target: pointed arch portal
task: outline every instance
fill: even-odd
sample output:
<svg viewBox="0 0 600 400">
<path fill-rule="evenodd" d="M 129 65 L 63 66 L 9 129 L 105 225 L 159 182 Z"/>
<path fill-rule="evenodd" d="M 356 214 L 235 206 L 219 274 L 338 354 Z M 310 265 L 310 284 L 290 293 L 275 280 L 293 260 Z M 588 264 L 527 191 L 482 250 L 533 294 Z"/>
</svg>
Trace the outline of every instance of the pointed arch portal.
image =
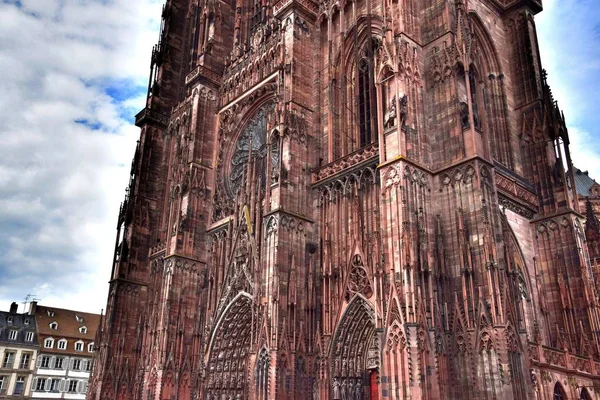
<svg viewBox="0 0 600 400">
<path fill-rule="evenodd" d="M 212 400 L 225 398 L 230 399 L 248 399 L 247 362 L 251 343 L 252 329 L 252 301 L 250 297 L 242 293 L 233 300 L 224 312 L 218 323 L 212 338 L 207 367 L 207 375 L 206 398 Z"/>
<path fill-rule="evenodd" d="M 372 306 L 360 295 L 356 295 L 346 309 L 337 328 L 332 345 L 331 356 L 332 389 L 333 400 L 366 400 L 373 397 L 377 398 L 377 380 L 372 377 L 376 375 L 376 370 L 378 366 L 378 352 L 371 349 L 376 346 L 375 325 L 375 312 Z"/>
</svg>

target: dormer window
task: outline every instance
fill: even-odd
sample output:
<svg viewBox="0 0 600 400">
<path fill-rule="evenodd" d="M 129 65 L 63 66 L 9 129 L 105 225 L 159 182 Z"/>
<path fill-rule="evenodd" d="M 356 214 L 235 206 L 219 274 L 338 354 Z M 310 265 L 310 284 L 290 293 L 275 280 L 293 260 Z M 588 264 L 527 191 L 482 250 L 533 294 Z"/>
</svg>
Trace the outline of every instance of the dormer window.
<svg viewBox="0 0 600 400">
<path fill-rule="evenodd" d="M 76 319 L 78 323 L 82 323 L 84 322 L 84 318 L 79 316 L 76 316 Z"/>
<path fill-rule="evenodd" d="M 94 352 L 94 343 L 92 342 L 93 343 L 89 343 L 88 346 L 88 352 Z"/>
<path fill-rule="evenodd" d="M 55 314 L 53 311 L 49 311 L 48 309 L 47 314 L 49 317 L 54 317 L 55 315 Z"/>
<path fill-rule="evenodd" d="M 85 334 L 87 333 L 87 327 L 84 326 L 79 328 L 80 333 Z"/>
<path fill-rule="evenodd" d="M 58 324 L 57 322 L 53 322 L 49 324 L 50 329 L 55 330 L 59 329 L 58 328 Z"/>
<path fill-rule="evenodd" d="M 67 341 L 66 339 L 62 339 L 58 341 L 57 348 L 61 350 L 66 350 L 67 346 Z"/>
<path fill-rule="evenodd" d="M 84 348 L 84 343 L 83 341 L 79 341 L 75 343 L 75 351 L 82 352 Z"/>
<path fill-rule="evenodd" d="M 54 339 L 52 338 L 46 338 L 44 341 L 44 348 L 53 348 L 54 344 Z"/>
<path fill-rule="evenodd" d="M 24 321 L 24 325 L 27 326 L 29 325 L 29 320 L 27 317 Z"/>
<path fill-rule="evenodd" d="M 12 324 L 13 323 L 13 319 L 12 316 L 8 316 L 10 317 L 7 317 L 7 322 L 8 324 Z"/>
<path fill-rule="evenodd" d="M 9 340 L 16 340 L 17 338 L 18 331 L 14 329 L 13 329 L 9 331 Z"/>
</svg>

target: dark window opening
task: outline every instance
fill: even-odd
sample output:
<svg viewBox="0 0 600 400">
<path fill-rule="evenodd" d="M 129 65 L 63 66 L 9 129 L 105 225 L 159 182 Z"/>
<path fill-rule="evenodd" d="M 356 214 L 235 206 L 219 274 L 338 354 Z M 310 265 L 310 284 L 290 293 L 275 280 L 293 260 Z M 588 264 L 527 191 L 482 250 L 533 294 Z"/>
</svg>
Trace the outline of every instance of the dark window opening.
<svg viewBox="0 0 600 400">
<path fill-rule="evenodd" d="M 554 390 L 553 400 L 566 400 L 567 398 L 562 388 L 559 383 L 556 383 Z"/>
<path fill-rule="evenodd" d="M 374 137 L 374 124 L 373 115 L 376 115 L 373 105 L 373 98 L 374 86 L 372 70 L 372 66 L 370 60 L 362 59 L 359 64 L 358 69 L 359 97 L 358 101 L 359 113 L 360 147 L 363 147 L 373 142 Z"/>
<path fill-rule="evenodd" d="M 254 32 L 255 28 L 262 22 L 263 22 L 263 9 L 261 0 L 254 0 L 252 1 L 251 10 L 251 17 L 249 26 L 250 28 L 250 33 Z"/>
</svg>

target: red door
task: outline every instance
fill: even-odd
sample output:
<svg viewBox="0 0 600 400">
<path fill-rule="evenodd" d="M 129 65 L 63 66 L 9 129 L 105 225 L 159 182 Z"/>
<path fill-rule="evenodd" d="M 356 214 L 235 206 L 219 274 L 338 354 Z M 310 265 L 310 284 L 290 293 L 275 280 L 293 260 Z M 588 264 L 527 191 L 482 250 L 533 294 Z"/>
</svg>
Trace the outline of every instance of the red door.
<svg viewBox="0 0 600 400">
<path fill-rule="evenodd" d="M 379 398 L 378 392 L 377 371 L 371 371 L 370 374 L 370 380 L 369 384 L 370 390 L 370 400 L 378 400 Z"/>
</svg>

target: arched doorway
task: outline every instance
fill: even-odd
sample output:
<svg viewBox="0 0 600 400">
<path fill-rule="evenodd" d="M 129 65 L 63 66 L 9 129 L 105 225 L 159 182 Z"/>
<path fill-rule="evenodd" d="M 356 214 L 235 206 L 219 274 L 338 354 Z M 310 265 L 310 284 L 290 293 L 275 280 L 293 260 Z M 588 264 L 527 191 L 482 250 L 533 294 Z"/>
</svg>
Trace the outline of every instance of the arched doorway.
<svg viewBox="0 0 600 400">
<path fill-rule="evenodd" d="M 333 400 L 369 400 L 373 397 L 378 398 L 376 372 L 378 365 L 377 339 L 375 335 L 375 312 L 371 305 L 360 295 L 355 295 L 348 306 L 336 330 L 331 351 L 331 388 Z"/>
<path fill-rule="evenodd" d="M 207 365 L 206 399 L 248 399 L 247 361 L 249 355 L 253 309 L 251 297 L 241 292 L 225 310 L 218 323 L 212 338 Z"/>
</svg>

